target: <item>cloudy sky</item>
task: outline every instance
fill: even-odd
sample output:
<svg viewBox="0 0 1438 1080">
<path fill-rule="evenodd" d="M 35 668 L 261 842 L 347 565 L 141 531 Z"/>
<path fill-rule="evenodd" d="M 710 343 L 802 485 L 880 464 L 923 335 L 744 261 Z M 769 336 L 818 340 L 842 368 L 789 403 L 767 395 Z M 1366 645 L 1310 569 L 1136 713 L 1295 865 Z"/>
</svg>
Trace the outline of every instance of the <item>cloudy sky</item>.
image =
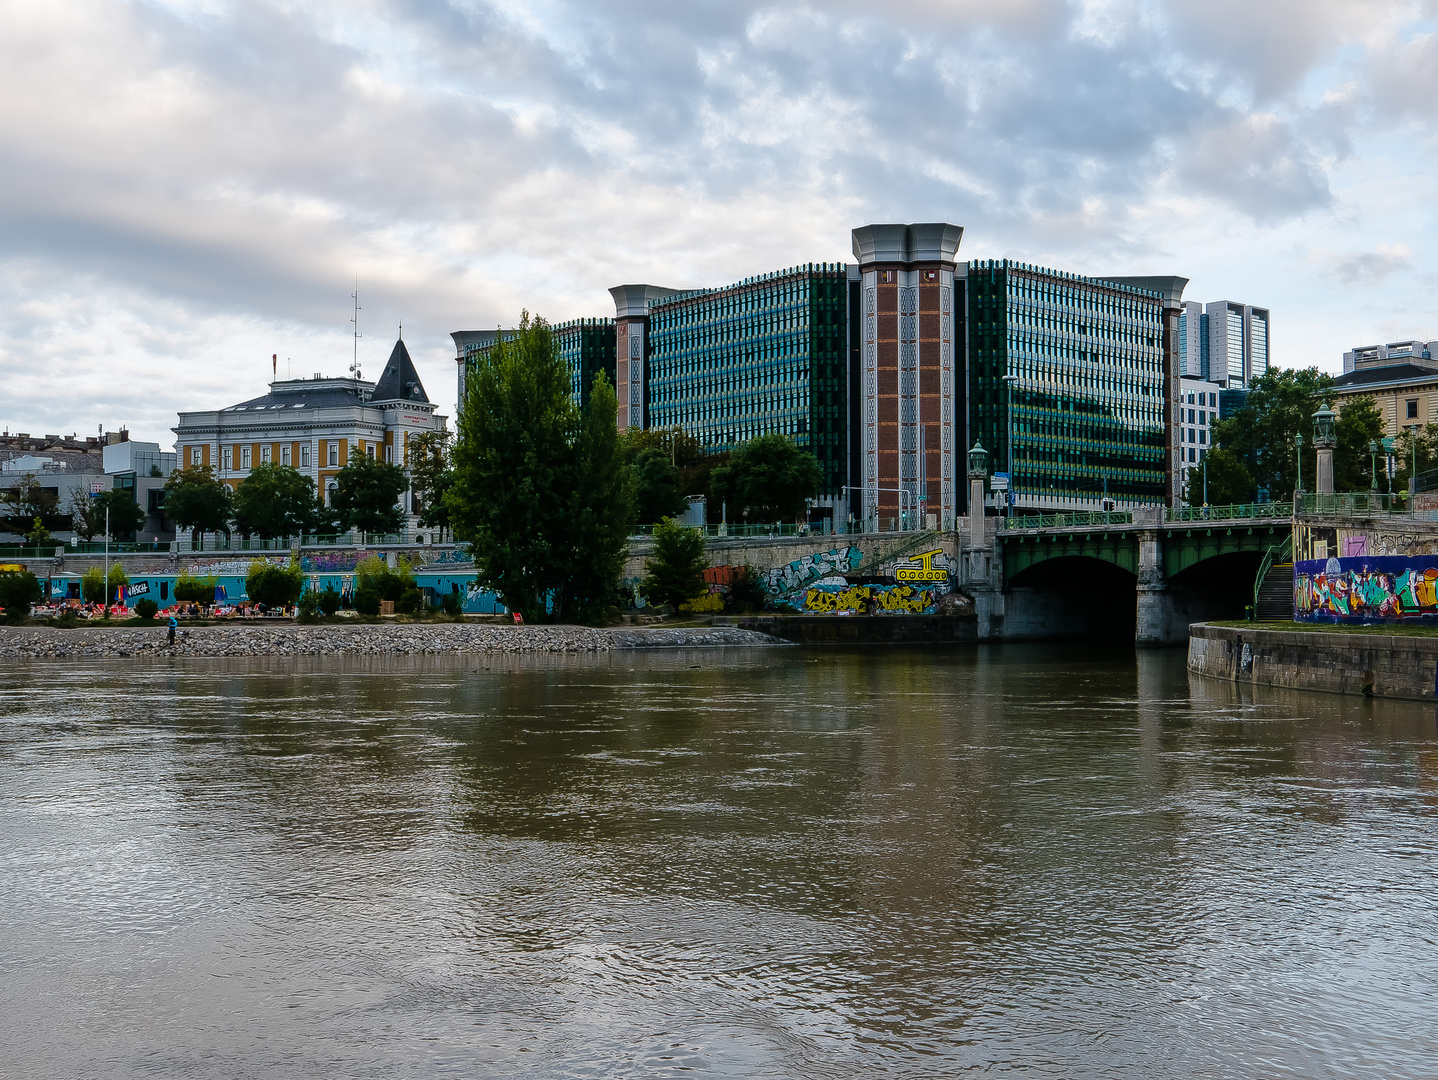
<svg viewBox="0 0 1438 1080">
<path fill-rule="evenodd" d="M 867 221 L 948 220 L 962 225 L 968 258 L 1010 257 L 1084 273 L 1182 273 L 1192 300 L 1234 299 L 1272 307 L 1274 360 L 1335 370 L 1349 345 L 1438 334 L 1438 0 L 900 0 L 896 3 L 727 0 L 346 0 L 342 3 L 199 0 L 0 0 L 0 425 L 36 434 L 118 428 L 169 444 L 176 410 L 218 407 L 263 392 L 276 353 L 281 374 L 344 373 L 351 359 L 350 293 L 359 285 L 364 373 L 377 377 L 401 322 L 430 394 L 452 413 L 455 390 L 450 330 L 513 324 L 525 306 L 553 319 L 612 313 L 606 288 L 621 281 L 704 286 L 803 261 L 849 260 L 849 229 Z"/>
</svg>

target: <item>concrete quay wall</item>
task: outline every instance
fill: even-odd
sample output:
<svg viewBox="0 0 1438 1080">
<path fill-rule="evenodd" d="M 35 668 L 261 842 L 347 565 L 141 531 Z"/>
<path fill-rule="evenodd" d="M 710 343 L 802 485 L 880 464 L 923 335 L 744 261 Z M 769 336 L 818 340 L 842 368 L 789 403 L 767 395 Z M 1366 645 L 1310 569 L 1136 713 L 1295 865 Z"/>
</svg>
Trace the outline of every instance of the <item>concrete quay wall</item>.
<svg viewBox="0 0 1438 1080">
<path fill-rule="evenodd" d="M 1418 700 L 1434 700 L 1438 679 L 1438 638 L 1338 632 L 1280 630 L 1200 624 L 1190 627 L 1188 667 L 1192 673 L 1228 681 L 1286 688 Z"/>
<path fill-rule="evenodd" d="M 735 627 L 651 627 L 593 628 L 566 625 L 380 624 L 302 626 L 286 623 L 241 623 L 179 629 L 174 647 L 166 645 L 166 627 L 80 627 L 70 630 L 48 627 L 0 627 L 0 659 L 117 657 L 124 658 L 441 654 L 484 653 L 596 653 L 627 649 L 783 645 L 777 638 Z"/>
</svg>

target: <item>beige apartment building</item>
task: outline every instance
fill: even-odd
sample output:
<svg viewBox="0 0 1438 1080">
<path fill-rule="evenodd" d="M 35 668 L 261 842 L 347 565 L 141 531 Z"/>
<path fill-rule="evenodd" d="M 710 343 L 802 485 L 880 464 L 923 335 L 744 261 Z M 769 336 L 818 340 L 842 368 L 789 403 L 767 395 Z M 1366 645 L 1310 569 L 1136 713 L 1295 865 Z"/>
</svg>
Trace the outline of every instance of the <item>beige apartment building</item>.
<svg viewBox="0 0 1438 1080">
<path fill-rule="evenodd" d="M 402 339 L 397 342 L 377 384 L 357 378 L 328 378 L 321 376 L 272 382 L 266 395 L 218 410 L 179 413 L 175 445 L 179 467 L 206 466 L 214 468 L 218 477 L 233 488 L 263 461 L 292 467 L 315 480 L 317 490 L 326 503 L 335 487 L 334 475 L 357 453 L 402 465 L 407 461 L 408 441 L 423 432 L 445 429 L 447 417 L 435 413 Z M 419 512 L 411 491 L 402 496 L 403 509 L 411 518 Z"/>
<path fill-rule="evenodd" d="M 1384 422 L 1384 435 L 1396 436 L 1405 428 L 1438 422 L 1438 361 L 1433 354 L 1438 342 L 1415 341 L 1359 347 L 1344 353 L 1345 373 L 1335 381 L 1332 406 L 1340 412 L 1344 404 L 1362 397 L 1372 397 Z"/>
</svg>

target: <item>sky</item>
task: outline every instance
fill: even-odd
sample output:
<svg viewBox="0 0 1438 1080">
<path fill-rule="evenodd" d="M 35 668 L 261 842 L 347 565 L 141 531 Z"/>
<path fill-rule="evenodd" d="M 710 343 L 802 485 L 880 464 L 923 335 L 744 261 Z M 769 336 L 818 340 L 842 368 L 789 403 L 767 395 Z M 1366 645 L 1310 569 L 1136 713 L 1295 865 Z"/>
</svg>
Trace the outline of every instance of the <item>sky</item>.
<svg viewBox="0 0 1438 1080">
<path fill-rule="evenodd" d="M 513 326 L 525 309 L 553 320 L 613 314 L 609 285 L 645 282 L 684 288 L 716 285 L 806 261 L 851 261 L 850 229 L 874 221 L 949 221 L 965 227 L 960 257 L 1017 259 L 1083 274 L 1182 274 L 1191 301 L 1230 299 L 1271 308 L 1274 363 L 1339 371 L 1347 347 L 1438 334 L 1438 0 L 826 0 L 822 3 L 685 0 L 346 0 L 342 3 L 199 0 L 0 0 L 0 427 L 39 435 L 119 429 L 170 446 L 176 411 L 217 408 L 263 394 L 276 355 L 279 377 L 347 373 L 355 349 L 352 292 L 359 292 L 360 369 L 376 379 L 401 327 L 431 398 L 453 416 L 456 385 L 451 330 Z"/>
</svg>

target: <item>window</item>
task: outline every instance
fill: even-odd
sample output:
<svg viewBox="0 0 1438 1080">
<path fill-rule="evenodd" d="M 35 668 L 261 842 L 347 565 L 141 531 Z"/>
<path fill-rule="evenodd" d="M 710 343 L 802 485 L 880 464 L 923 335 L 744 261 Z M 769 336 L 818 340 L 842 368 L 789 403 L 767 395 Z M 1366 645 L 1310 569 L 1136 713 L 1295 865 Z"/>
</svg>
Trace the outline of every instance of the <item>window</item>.
<svg viewBox="0 0 1438 1080">
<path fill-rule="evenodd" d="M 1416 419 L 1418 416 L 1418 404 L 1417 400 L 1408 400 L 1406 403 L 1406 417 L 1410 419 Z"/>
<path fill-rule="evenodd" d="M 1217 393 L 1209 393 L 1208 397 L 1209 399 L 1209 405 L 1212 409 L 1217 407 Z"/>
<path fill-rule="evenodd" d="M 375 457 L 375 447 L 373 443 L 369 443 L 366 448 L 367 455 L 372 461 Z"/>
<path fill-rule="evenodd" d="M 1188 422 L 1191 424 L 1195 422 L 1195 411 L 1191 409 L 1188 412 Z"/>
<path fill-rule="evenodd" d="M 301 445 L 300 450 L 301 459 L 299 464 L 303 467 L 310 467 L 310 445 L 307 443 Z"/>
<path fill-rule="evenodd" d="M 261 463 L 269 463 L 271 460 L 271 454 L 272 448 L 270 444 L 264 444 L 261 448 Z"/>
<path fill-rule="evenodd" d="M 391 445 L 386 445 L 385 448 L 384 460 L 388 463 L 393 463 L 394 457 L 394 447 Z"/>
<path fill-rule="evenodd" d="M 225 470 L 231 470 L 233 467 L 233 456 L 232 447 L 227 446 L 222 449 L 222 468 Z"/>
<path fill-rule="evenodd" d="M 338 443 L 333 441 L 328 443 L 328 465 L 333 466 L 338 466 Z"/>
<path fill-rule="evenodd" d="M 252 464 L 252 448 L 249 446 L 243 446 L 241 449 L 241 469 L 250 469 Z"/>
<path fill-rule="evenodd" d="M 1207 432 L 1203 430 L 1199 430 L 1199 444 L 1206 444 L 1206 438 Z"/>
<path fill-rule="evenodd" d="M 191 447 L 190 460 L 191 466 L 200 466 L 202 463 L 202 448 L 197 446 Z M 1416 415 L 1416 413 L 1412 413 L 1409 415 Z"/>
<path fill-rule="evenodd" d="M 281 448 L 281 464 L 289 467 L 292 463 L 291 457 L 292 453 L 292 447 L 288 444 L 283 444 Z"/>
</svg>

